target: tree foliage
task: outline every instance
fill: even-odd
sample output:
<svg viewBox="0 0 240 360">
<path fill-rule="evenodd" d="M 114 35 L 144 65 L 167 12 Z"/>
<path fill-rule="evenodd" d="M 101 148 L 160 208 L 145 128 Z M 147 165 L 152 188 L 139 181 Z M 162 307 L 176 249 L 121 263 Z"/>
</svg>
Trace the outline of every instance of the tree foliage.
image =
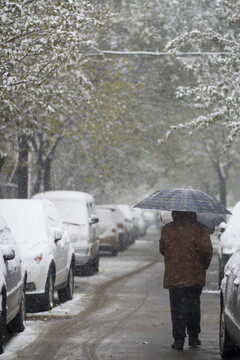
<svg viewBox="0 0 240 360">
<path fill-rule="evenodd" d="M 0 60 L 0 107 L 2 116 L 1 123 L 1 140 L 2 153 L 6 152 L 9 142 L 13 143 L 18 152 L 18 145 L 29 149 L 31 146 L 42 159 L 38 163 L 38 170 L 40 164 L 48 159 L 56 144 L 71 128 L 72 123 L 82 104 L 90 101 L 92 85 L 84 72 L 84 65 L 88 60 L 84 53 L 88 50 L 96 49 L 96 33 L 103 22 L 104 15 L 95 11 L 89 1 L 37 1 L 31 0 L 23 1 L 2 1 L 0 13 L 0 45 L 2 50 Z M 19 139 L 18 144 L 15 138 Z"/>
<path fill-rule="evenodd" d="M 194 73 L 196 80 L 195 85 L 186 87 L 182 86 L 178 87 L 177 94 L 179 98 L 189 99 L 200 111 L 200 115 L 196 118 L 189 121 L 184 124 L 173 125 L 167 135 L 168 137 L 173 130 L 180 129 L 189 134 L 218 123 L 227 129 L 227 136 L 225 140 L 227 147 L 232 142 L 239 130 L 239 100 L 240 94 L 239 90 L 240 40 L 240 11 L 240 1 L 218 0 L 215 13 L 217 24 L 214 29 L 208 26 L 204 28 L 188 31 L 178 36 L 168 44 L 167 48 L 174 54 L 178 50 L 183 50 L 187 47 L 194 51 L 204 52 L 206 49 L 217 55 L 199 57 L 185 66 Z"/>
</svg>

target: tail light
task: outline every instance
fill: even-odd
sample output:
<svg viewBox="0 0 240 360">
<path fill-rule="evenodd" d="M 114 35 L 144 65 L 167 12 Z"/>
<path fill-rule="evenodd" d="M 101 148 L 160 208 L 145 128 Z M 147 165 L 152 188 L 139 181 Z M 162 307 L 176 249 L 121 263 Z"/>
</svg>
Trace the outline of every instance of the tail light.
<svg viewBox="0 0 240 360">
<path fill-rule="evenodd" d="M 120 222 L 117 226 L 118 228 L 123 229 L 123 224 L 121 223 Z"/>
</svg>

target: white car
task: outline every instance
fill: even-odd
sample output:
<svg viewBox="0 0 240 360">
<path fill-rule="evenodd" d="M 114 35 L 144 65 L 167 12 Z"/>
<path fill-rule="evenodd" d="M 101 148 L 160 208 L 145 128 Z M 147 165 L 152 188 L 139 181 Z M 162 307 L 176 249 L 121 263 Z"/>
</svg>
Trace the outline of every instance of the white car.
<svg viewBox="0 0 240 360">
<path fill-rule="evenodd" d="M 25 317 L 26 313 L 25 302 L 25 288 L 27 275 L 22 263 L 20 251 L 18 246 L 5 220 L 0 215 L 0 353 L 3 353 L 3 347 L 4 337 L 6 329 L 11 332 L 22 332 L 25 327 Z"/>
<path fill-rule="evenodd" d="M 137 237 L 146 235 L 146 224 L 144 220 L 143 214 L 143 210 L 139 208 L 132 208 L 133 213 L 135 217 L 136 223 L 136 235 Z"/>
<path fill-rule="evenodd" d="M 226 264 L 229 259 L 240 247 L 240 201 L 234 207 L 231 215 L 226 225 L 225 231 L 221 234 L 220 239 L 218 251 L 219 265 L 219 287 L 224 274 L 224 268 Z"/>
<path fill-rule="evenodd" d="M 73 268 L 74 266 L 74 252 L 67 233 L 62 223 L 55 207 L 49 200 L 8 199 L 0 199 L 0 212 L 4 217 L 10 226 L 14 236 L 18 243 L 22 256 L 23 262 L 27 271 L 26 297 L 27 303 L 27 309 L 36 311 L 43 310 L 50 310 L 54 305 L 54 291 L 58 290 L 58 296 L 60 301 L 72 300 L 74 288 Z"/>
<path fill-rule="evenodd" d="M 100 250 L 106 251 L 110 251 L 114 257 L 118 255 L 118 230 L 117 226 L 114 221 L 111 209 L 104 208 L 100 207 L 97 206 L 97 210 L 99 218 L 100 236 Z"/>
<path fill-rule="evenodd" d="M 225 266 L 224 276 L 221 284 L 220 293 L 220 306 L 221 312 L 220 312 L 219 335 L 219 344 L 220 354 L 222 358 L 235 359 L 239 359 L 240 347 L 240 285 L 240 250 L 239 250 L 233 254 Z"/>
<path fill-rule="evenodd" d="M 69 234 L 70 240 L 73 246 L 75 253 L 75 271 L 78 276 L 83 274 L 90 275 L 98 271 L 99 261 L 99 232 L 98 219 L 96 211 L 94 197 L 88 193 L 76 191 L 67 191 L 61 190 L 59 191 L 52 191 L 35 194 L 32 198 L 35 199 L 48 199 L 52 201 L 57 208 Z"/>
<path fill-rule="evenodd" d="M 128 229 L 125 223 L 124 215 L 117 204 L 100 204 L 102 205 L 97 205 L 97 208 L 102 208 L 109 209 L 112 211 L 112 215 L 115 223 L 117 227 L 118 237 L 118 247 L 119 251 L 123 251 L 127 249 L 128 243 Z"/>
<path fill-rule="evenodd" d="M 132 244 L 135 240 L 135 232 L 136 230 L 135 225 L 136 227 L 134 215 L 132 209 L 129 205 L 125 204 L 118 204 L 118 207 L 122 213 L 125 221 L 125 224 L 128 230 L 128 246 Z"/>
</svg>

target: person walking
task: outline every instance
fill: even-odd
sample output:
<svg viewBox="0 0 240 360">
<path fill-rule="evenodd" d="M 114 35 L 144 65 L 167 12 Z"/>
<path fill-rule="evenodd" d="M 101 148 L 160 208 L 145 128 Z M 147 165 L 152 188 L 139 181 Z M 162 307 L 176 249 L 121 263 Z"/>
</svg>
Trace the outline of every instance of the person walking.
<svg viewBox="0 0 240 360">
<path fill-rule="evenodd" d="M 196 347 L 202 345 L 199 336 L 201 331 L 200 322 L 200 296 L 206 280 L 206 271 L 210 264 L 213 250 L 208 229 L 196 220 L 196 213 L 179 211 L 172 211 L 172 215 L 173 221 L 165 225 L 162 229 L 161 237 L 159 243 L 159 251 L 164 257 L 165 270 L 164 275 L 163 287 L 169 290 L 172 326 L 172 333 L 174 340 L 172 348 L 178 350 L 183 350 L 186 334 L 186 330 L 189 337 L 188 342 L 188 347 Z"/>
</svg>

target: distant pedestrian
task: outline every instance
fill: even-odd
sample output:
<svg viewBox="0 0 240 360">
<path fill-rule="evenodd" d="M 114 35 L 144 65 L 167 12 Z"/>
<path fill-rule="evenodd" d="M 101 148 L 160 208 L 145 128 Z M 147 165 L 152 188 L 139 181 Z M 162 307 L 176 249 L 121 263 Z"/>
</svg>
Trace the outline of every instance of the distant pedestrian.
<svg viewBox="0 0 240 360">
<path fill-rule="evenodd" d="M 200 322 L 200 296 L 206 280 L 206 270 L 210 264 L 213 250 L 208 230 L 205 226 L 196 221 L 196 213 L 190 212 L 172 211 L 172 215 L 173 221 L 167 224 L 163 227 L 159 244 L 159 250 L 164 257 L 165 269 L 163 287 L 169 290 L 172 326 L 172 332 L 174 340 L 172 348 L 178 350 L 183 350 L 184 343 L 186 335 L 186 329 L 189 336 L 188 346 L 195 347 L 202 345 L 199 336 L 201 331 Z"/>
</svg>

